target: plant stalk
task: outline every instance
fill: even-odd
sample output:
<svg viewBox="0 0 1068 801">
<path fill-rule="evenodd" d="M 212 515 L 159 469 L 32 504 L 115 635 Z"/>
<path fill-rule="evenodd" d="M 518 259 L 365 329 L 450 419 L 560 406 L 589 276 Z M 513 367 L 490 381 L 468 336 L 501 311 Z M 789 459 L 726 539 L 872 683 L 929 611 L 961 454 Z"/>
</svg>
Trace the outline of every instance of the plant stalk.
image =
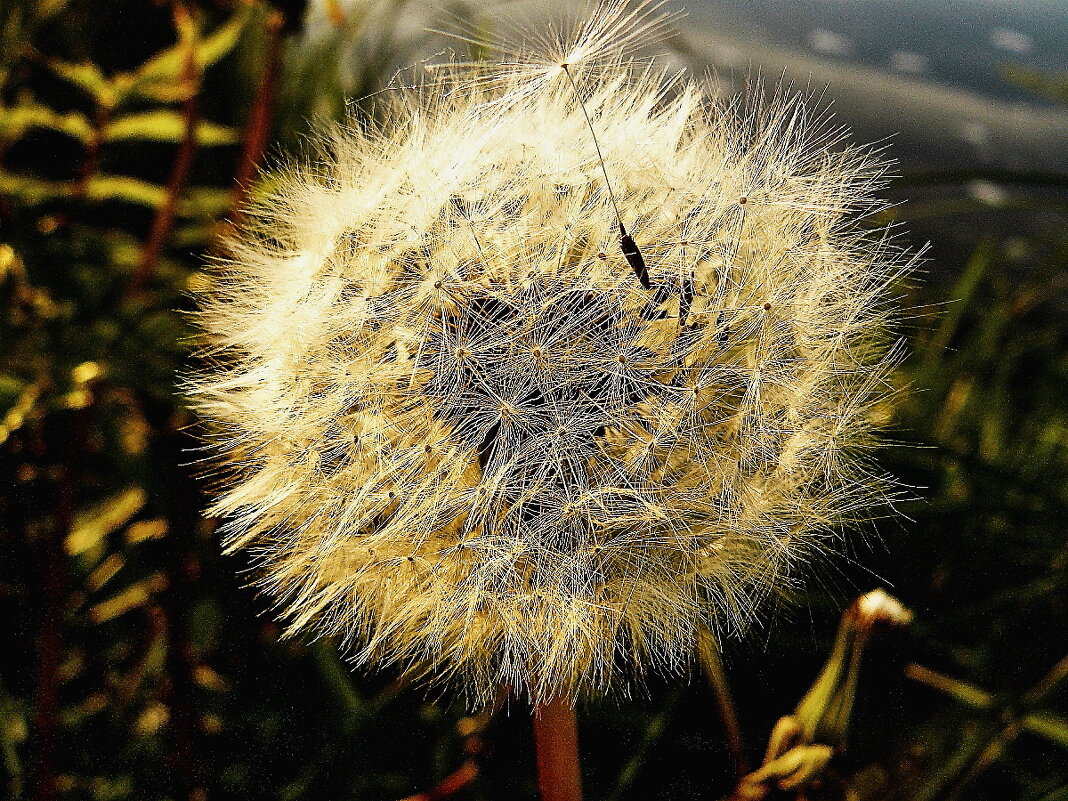
<svg viewBox="0 0 1068 801">
<path fill-rule="evenodd" d="M 576 719 L 575 710 L 566 699 L 558 698 L 549 702 L 536 706 L 533 712 L 533 720 L 537 759 L 538 781 L 541 801 L 581 801 L 582 795 Z"/>
<path fill-rule="evenodd" d="M 140 262 L 132 276 L 126 290 L 127 297 L 135 295 L 146 288 L 155 271 L 175 222 L 180 197 L 193 165 L 197 143 L 197 128 L 200 118 L 199 97 L 202 77 L 196 59 L 197 35 L 189 11 L 181 0 L 174 0 L 172 7 L 175 27 L 178 31 L 180 41 L 184 46 L 182 56 L 181 79 L 186 96 L 182 104 L 183 132 L 168 179 L 164 203 L 158 208 L 152 223 L 149 236 L 143 249 Z"/>
<path fill-rule="evenodd" d="M 736 777 L 740 779 L 752 770 L 745 751 L 744 740 L 727 675 L 720 656 L 718 644 L 710 631 L 704 628 L 699 636 L 698 647 L 699 661 L 714 691 L 717 707 L 726 736 L 728 748 L 734 764 Z"/>
<path fill-rule="evenodd" d="M 288 20 L 280 11 L 272 11 L 266 21 L 266 49 L 265 62 L 247 119 L 243 145 L 234 179 L 234 187 L 231 197 L 229 217 L 231 229 L 238 225 L 243 215 L 243 208 L 254 181 L 257 169 L 267 147 L 272 119 L 276 103 Z"/>
</svg>

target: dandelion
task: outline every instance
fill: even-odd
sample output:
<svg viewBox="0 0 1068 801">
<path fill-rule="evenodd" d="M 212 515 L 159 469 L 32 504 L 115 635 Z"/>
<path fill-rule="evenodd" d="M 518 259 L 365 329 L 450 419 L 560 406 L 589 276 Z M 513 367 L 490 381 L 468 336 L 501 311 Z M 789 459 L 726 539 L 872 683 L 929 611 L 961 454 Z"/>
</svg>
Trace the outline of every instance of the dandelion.
<svg viewBox="0 0 1068 801">
<path fill-rule="evenodd" d="M 889 392 L 891 283 L 908 265 L 889 240 L 859 229 L 857 218 L 875 209 L 882 167 L 868 150 L 851 147 L 798 97 L 723 102 L 704 84 L 628 58 L 623 47 L 663 24 L 654 7 L 609 2 L 554 49 L 520 50 L 501 62 L 443 65 L 421 87 L 389 93 L 381 125 L 359 120 L 326 136 L 317 161 L 287 169 L 235 238 L 200 306 L 207 363 L 187 387 L 221 458 L 213 513 L 224 517 L 227 550 L 247 549 L 258 564 L 258 578 L 293 631 L 338 636 L 357 665 L 397 665 L 412 677 L 451 684 L 482 703 L 504 686 L 538 704 L 617 686 L 625 691 L 650 670 L 676 674 L 689 669 L 700 632 L 737 633 L 755 618 L 766 598 L 794 586 L 802 566 L 829 550 L 842 528 L 866 520 L 894 489 L 869 461 L 877 412 Z"/>
</svg>

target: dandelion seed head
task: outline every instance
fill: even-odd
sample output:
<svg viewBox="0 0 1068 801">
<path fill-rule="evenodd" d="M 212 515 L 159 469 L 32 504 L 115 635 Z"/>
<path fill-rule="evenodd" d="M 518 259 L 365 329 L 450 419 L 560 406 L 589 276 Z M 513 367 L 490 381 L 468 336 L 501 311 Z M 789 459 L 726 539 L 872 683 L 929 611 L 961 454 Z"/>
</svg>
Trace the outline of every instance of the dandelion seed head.
<svg viewBox="0 0 1068 801">
<path fill-rule="evenodd" d="M 629 685 L 648 671 L 685 671 L 702 627 L 728 636 L 752 622 L 766 597 L 791 586 L 843 527 L 863 520 L 895 490 L 870 462 L 874 409 L 889 394 L 889 285 L 909 261 L 887 238 L 873 240 L 854 221 L 873 208 L 882 168 L 865 150 L 846 146 L 800 99 L 781 92 L 767 101 L 718 102 L 702 84 L 627 61 L 625 50 L 658 7 L 609 2 L 547 58 L 447 67 L 421 88 L 394 94 L 385 127 L 353 122 L 322 141 L 320 156 L 279 176 L 277 190 L 253 209 L 201 302 L 205 365 L 187 384 L 221 464 L 213 513 L 226 517 L 226 548 L 249 551 L 290 630 L 338 636 L 359 664 L 400 666 L 413 676 L 452 683 L 480 703 L 505 685 L 535 701 Z M 649 287 L 639 281 L 619 243 L 624 220 L 646 264 Z M 544 65 L 596 61 L 574 81 L 545 80 Z"/>
</svg>

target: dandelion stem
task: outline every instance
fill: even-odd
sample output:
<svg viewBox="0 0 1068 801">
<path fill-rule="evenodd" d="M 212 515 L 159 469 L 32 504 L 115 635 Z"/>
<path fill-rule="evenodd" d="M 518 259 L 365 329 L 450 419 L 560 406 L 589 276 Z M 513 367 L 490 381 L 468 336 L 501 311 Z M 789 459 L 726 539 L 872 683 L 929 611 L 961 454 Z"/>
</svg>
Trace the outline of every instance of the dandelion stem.
<svg viewBox="0 0 1068 801">
<path fill-rule="evenodd" d="M 582 796 L 575 710 L 565 699 L 557 698 L 535 707 L 533 716 L 538 772 L 538 779 L 541 801 L 581 801 Z"/>
</svg>

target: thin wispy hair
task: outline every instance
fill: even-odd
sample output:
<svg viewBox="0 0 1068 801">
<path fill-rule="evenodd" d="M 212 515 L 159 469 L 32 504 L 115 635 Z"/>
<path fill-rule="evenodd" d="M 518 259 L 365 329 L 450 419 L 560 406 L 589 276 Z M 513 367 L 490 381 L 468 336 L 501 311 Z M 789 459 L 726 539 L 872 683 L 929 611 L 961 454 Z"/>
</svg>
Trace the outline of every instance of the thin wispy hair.
<svg viewBox="0 0 1068 801">
<path fill-rule="evenodd" d="M 893 501 L 898 488 L 871 460 L 893 385 L 889 374 L 897 358 L 890 287 L 913 263 L 888 236 L 873 236 L 857 219 L 875 209 L 885 166 L 867 149 L 848 145 L 801 97 L 780 92 L 762 101 L 719 100 L 700 82 L 631 60 L 627 47 L 662 24 L 658 4 L 606 2 L 562 45 L 486 63 L 445 65 L 424 85 L 383 95 L 385 123 L 355 122 L 321 138 L 317 156 L 278 173 L 273 192 L 254 206 L 200 302 L 205 364 L 187 383 L 217 457 L 215 514 L 225 517 L 226 548 L 253 554 L 259 584 L 274 600 L 290 631 L 337 636 L 358 665 L 398 665 L 414 678 L 446 682 L 481 704 L 505 687 L 536 702 L 629 685 L 651 670 L 677 674 L 688 668 L 702 628 L 723 636 L 745 631 L 770 596 L 794 587 L 808 562 Z M 596 65 L 564 80 L 545 79 L 569 55 Z M 624 224 L 649 276 L 646 288 L 620 235 Z"/>
</svg>

